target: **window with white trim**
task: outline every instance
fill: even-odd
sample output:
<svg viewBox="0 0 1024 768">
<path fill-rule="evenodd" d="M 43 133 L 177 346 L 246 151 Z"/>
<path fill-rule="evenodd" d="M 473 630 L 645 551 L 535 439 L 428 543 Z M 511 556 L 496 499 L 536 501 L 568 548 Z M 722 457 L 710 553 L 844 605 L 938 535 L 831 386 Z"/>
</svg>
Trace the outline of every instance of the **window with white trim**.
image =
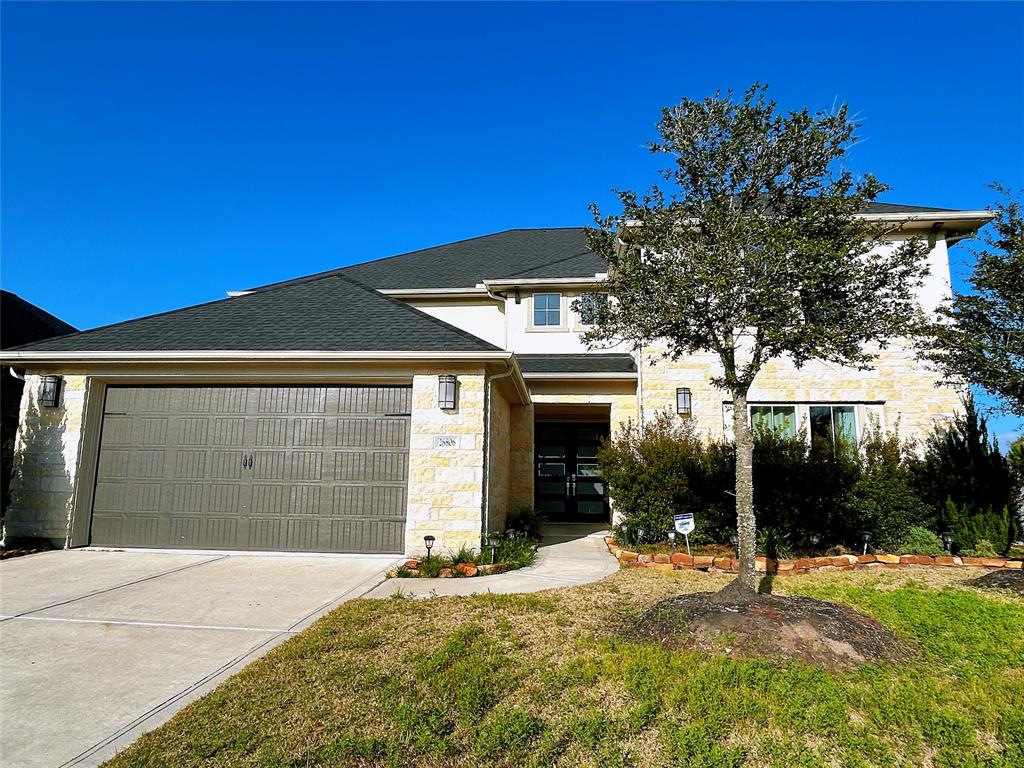
<svg viewBox="0 0 1024 768">
<path fill-rule="evenodd" d="M 596 322 L 598 314 L 607 304 L 608 300 L 608 294 L 604 293 L 588 292 L 581 295 L 579 301 L 579 312 L 580 324 L 584 326 L 593 326 Z"/>
<path fill-rule="evenodd" d="M 539 293 L 533 295 L 533 327 L 558 327 L 562 326 L 561 317 L 561 301 L 562 297 L 560 293 Z"/>
<path fill-rule="evenodd" d="M 774 431 L 786 437 L 797 437 L 796 405 L 750 405 L 750 423 L 753 430 Z"/>
</svg>

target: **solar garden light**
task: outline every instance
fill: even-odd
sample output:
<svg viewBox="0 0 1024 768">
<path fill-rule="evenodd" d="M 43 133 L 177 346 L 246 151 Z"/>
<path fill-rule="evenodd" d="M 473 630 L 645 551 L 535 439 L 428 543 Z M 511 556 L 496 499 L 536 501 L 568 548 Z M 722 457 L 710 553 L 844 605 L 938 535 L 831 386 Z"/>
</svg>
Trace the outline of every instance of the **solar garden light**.
<svg viewBox="0 0 1024 768">
<path fill-rule="evenodd" d="M 946 531 L 941 534 L 941 538 L 943 542 L 944 549 L 948 552 L 952 553 L 952 548 L 954 541 L 954 537 L 952 531 Z"/>
<path fill-rule="evenodd" d="M 622 522 L 619 527 L 622 538 L 622 544 L 628 544 L 628 534 L 629 530 L 628 526 L 626 522 Z"/>
<path fill-rule="evenodd" d="M 865 530 L 859 532 L 859 536 L 863 544 L 863 549 L 862 554 L 867 554 L 868 545 L 872 538 L 871 532 Z"/>
<path fill-rule="evenodd" d="M 735 552 L 738 554 L 739 540 L 737 533 L 733 533 L 730 537 L 730 542 Z"/>
<path fill-rule="evenodd" d="M 676 544 L 676 530 L 672 529 L 668 531 L 668 538 L 671 546 L 674 551 Z"/>
<path fill-rule="evenodd" d="M 454 375 L 447 374 L 438 376 L 438 408 L 444 410 L 454 410 L 456 407 L 457 377 Z"/>
<path fill-rule="evenodd" d="M 636 544 L 641 544 L 644 537 L 644 528 L 636 528 Z"/>
<path fill-rule="evenodd" d="M 490 548 L 491 554 L 491 564 L 495 564 L 496 550 L 500 540 L 500 535 L 495 533 L 489 533 L 485 535 L 485 546 Z"/>
<path fill-rule="evenodd" d="M 431 550 L 434 545 L 435 541 L 435 537 L 432 535 L 427 535 L 423 538 L 427 553 L 425 558 L 429 559 L 431 555 Z"/>
<path fill-rule="evenodd" d="M 822 537 L 820 533 L 812 532 L 808 537 L 809 542 L 812 548 L 817 547 L 820 542 Z"/>
</svg>

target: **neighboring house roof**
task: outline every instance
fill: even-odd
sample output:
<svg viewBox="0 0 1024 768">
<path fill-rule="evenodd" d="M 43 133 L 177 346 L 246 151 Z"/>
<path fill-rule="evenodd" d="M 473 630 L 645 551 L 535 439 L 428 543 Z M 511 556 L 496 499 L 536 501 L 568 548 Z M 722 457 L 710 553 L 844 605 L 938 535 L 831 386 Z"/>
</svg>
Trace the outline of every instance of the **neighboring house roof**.
<svg viewBox="0 0 1024 768">
<path fill-rule="evenodd" d="M 342 275 L 332 275 L 119 323 L 21 347 L 18 351 L 73 352 L 233 351 L 458 352 L 501 351 L 498 347 Z"/>
<path fill-rule="evenodd" d="M 56 336 L 76 332 L 76 328 L 17 295 L 7 291 L 0 290 L 0 348 L 6 348 Z"/>
<path fill-rule="evenodd" d="M 343 274 L 379 290 L 447 289 L 472 288 L 485 281 L 590 278 L 607 271 L 607 262 L 587 247 L 583 227 L 514 229 L 396 255 L 312 275 L 249 289 L 259 291 L 334 274 Z M 920 206 L 913 206 L 876 202 L 868 205 L 862 213 L 901 215 L 936 213 L 961 213 L 957 210 Z"/>
<path fill-rule="evenodd" d="M 517 353 L 516 357 L 524 374 L 554 373 L 558 374 L 569 373 L 583 374 L 604 373 L 636 373 L 635 359 L 628 353 L 541 354 L 521 354 Z"/>
</svg>

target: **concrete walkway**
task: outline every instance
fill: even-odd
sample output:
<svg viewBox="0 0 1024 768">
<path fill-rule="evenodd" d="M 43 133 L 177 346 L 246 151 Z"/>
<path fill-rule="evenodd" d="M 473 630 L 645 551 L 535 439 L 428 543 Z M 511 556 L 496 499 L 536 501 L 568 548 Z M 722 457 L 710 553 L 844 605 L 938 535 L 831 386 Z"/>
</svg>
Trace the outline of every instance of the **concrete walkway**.
<svg viewBox="0 0 1024 768">
<path fill-rule="evenodd" d="M 608 532 L 605 526 L 564 524 L 545 526 L 536 564 L 530 567 L 500 574 L 470 578 L 394 578 L 386 581 L 367 594 L 367 598 L 387 598 L 399 592 L 407 596 L 423 597 L 488 593 L 503 594 L 534 592 L 554 588 L 580 585 L 599 580 L 619 570 L 619 564 L 608 552 L 604 539 Z"/>
<path fill-rule="evenodd" d="M 41 553 L 7 560 L 0 563 L 0 765 L 25 767 L 96 766 L 255 659 L 345 601 L 359 597 L 383 581 L 395 556 L 314 556 L 73 550 Z"/>
</svg>

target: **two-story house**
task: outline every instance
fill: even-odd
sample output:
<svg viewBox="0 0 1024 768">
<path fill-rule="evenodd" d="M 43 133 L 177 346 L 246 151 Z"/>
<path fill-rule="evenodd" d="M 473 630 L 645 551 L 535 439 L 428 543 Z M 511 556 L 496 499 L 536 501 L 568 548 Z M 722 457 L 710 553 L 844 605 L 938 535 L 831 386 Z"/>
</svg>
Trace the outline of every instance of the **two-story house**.
<svg viewBox="0 0 1024 768">
<path fill-rule="evenodd" d="M 506 231 L 230 294 L 226 299 L 77 333 L 2 352 L 3 362 L 27 374 L 6 534 L 47 537 L 68 546 L 421 553 L 424 535 L 434 535 L 440 549 L 479 545 L 482 531 L 501 529 L 508 510 L 533 504 L 554 521 L 608 521 L 609 507 L 595 457 L 599 442 L 624 423 L 668 408 L 710 436 L 728 436 L 731 403 L 708 383 L 718 364 L 711 355 L 666 362 L 656 344 L 644 349 L 588 349 L 579 339 L 606 262 L 587 249 L 582 228 Z M 759 375 L 750 395 L 752 419 L 791 433 L 858 435 L 874 420 L 909 437 L 922 436 L 959 407 L 958 396 L 898 342 L 881 353 L 872 371 L 851 370 L 823 363 L 797 368 L 776 360 Z M 947 248 L 991 219 L 990 213 L 877 204 L 861 215 L 902 221 L 902 232 L 928 238 L 930 275 L 920 301 L 929 310 L 950 294 Z"/>
</svg>

